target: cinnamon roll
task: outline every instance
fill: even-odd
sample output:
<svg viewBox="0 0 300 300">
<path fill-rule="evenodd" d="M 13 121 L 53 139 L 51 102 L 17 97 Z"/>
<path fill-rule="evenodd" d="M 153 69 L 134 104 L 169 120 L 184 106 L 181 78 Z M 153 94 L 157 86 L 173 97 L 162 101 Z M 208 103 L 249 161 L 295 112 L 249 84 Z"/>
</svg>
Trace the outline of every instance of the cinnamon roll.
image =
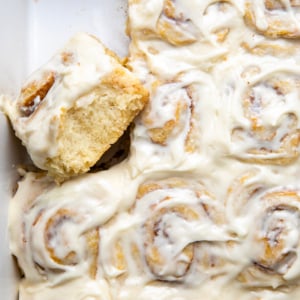
<svg viewBox="0 0 300 300">
<path fill-rule="evenodd" d="M 69 119 L 80 114 L 83 128 L 107 131 L 106 136 L 115 131 L 122 132 L 134 117 L 130 133 L 130 145 L 120 142 L 130 156 L 112 167 L 112 155 L 98 164 L 93 173 L 70 179 L 58 186 L 47 177 L 27 173 L 11 203 L 10 216 L 11 249 L 24 275 L 20 284 L 21 299 L 56 299 L 147 300 L 200 299 L 283 300 L 300 298 L 300 165 L 300 91 L 298 29 L 298 1 L 198 0 L 128 0 L 128 30 L 130 37 L 130 53 L 125 66 L 93 37 L 83 34 L 77 36 L 24 86 L 16 106 L 7 106 L 8 116 L 18 116 L 15 127 L 27 135 L 26 123 L 35 130 L 41 124 L 40 133 L 50 130 L 38 150 L 38 166 L 53 164 L 58 152 L 59 132 L 69 139 Z M 48 170 L 58 181 L 86 171 L 65 166 L 60 173 Z M 107 111 L 112 121 L 109 126 L 102 126 Z M 35 134 L 23 143 L 27 145 L 41 137 Z M 77 132 L 71 136 L 75 144 L 83 135 Z M 91 105 L 100 99 L 104 92 L 105 104 Z M 53 105 L 57 114 L 44 117 Z M 94 149 L 98 154 L 104 149 L 97 144 Z M 51 149 L 51 155 L 44 156 L 44 149 Z M 83 140 L 85 150 L 90 146 Z M 48 148 L 51 139 L 54 148 Z"/>
<path fill-rule="evenodd" d="M 192 71 L 181 74 L 170 82 L 165 82 L 155 81 L 152 85 L 150 92 L 150 101 L 136 121 L 136 125 L 133 131 L 132 148 L 131 158 L 137 167 L 143 169 L 164 167 L 164 164 L 177 164 L 185 161 L 186 157 L 190 155 L 196 155 L 201 150 L 201 135 L 205 120 L 204 115 L 201 109 L 205 104 L 209 97 L 213 97 L 214 88 L 210 77 L 205 73 L 198 71 Z M 161 165 L 156 163 L 161 161 Z"/>
<path fill-rule="evenodd" d="M 76 210 L 67 208 L 59 208 L 55 213 L 48 217 L 47 221 L 43 220 L 45 218 L 43 211 L 40 211 L 34 220 L 32 226 L 31 235 L 29 242 L 35 249 L 36 243 L 36 230 L 40 230 L 40 222 L 45 222 L 44 228 L 43 241 L 45 245 L 46 256 L 53 263 L 49 266 L 44 263 L 45 258 L 35 257 L 35 265 L 39 272 L 48 276 L 52 273 L 58 273 L 62 270 L 66 272 L 71 267 L 79 264 L 84 261 L 90 265 L 88 273 L 94 280 L 97 270 L 97 261 L 99 237 L 99 233 L 97 228 L 89 230 L 74 236 L 68 233 L 75 231 L 71 229 L 73 227 L 80 226 L 81 222 L 84 222 L 84 217 L 80 216 Z M 77 243 L 81 243 L 87 245 L 85 250 L 78 249 Z"/>
<path fill-rule="evenodd" d="M 189 282 L 194 285 L 199 284 L 211 277 L 220 276 L 225 273 L 225 255 L 219 255 L 226 246 L 225 241 L 232 239 L 225 229 L 225 218 L 223 210 L 212 194 L 206 190 L 202 184 L 196 181 L 191 181 L 179 178 L 170 178 L 164 180 L 144 182 L 138 189 L 136 202 L 133 208 L 127 214 L 120 216 L 112 224 L 104 226 L 103 241 L 105 247 L 111 247 L 107 254 L 103 253 L 102 260 L 107 274 L 112 278 L 118 277 L 120 280 L 138 278 L 144 283 L 158 282 L 167 284 Z M 122 224 L 122 219 L 127 221 Z"/>
<path fill-rule="evenodd" d="M 237 29 L 243 26 L 243 22 L 240 4 L 234 1 L 206 1 L 206 6 L 203 12 L 202 19 L 202 26 L 201 28 L 204 33 L 205 38 L 210 41 L 212 45 L 219 46 L 224 46 L 226 43 L 226 48 L 231 46 L 235 47 L 237 46 L 236 42 L 239 42 L 239 38 L 241 38 L 240 33 Z M 202 6 L 198 5 L 199 9 Z"/>
<path fill-rule="evenodd" d="M 130 1 L 129 5 L 128 32 L 131 38 L 130 53 L 130 64 L 135 72 L 139 71 L 135 63 L 143 54 L 147 64 L 146 71 L 150 71 L 150 77 L 154 74 L 156 78 L 171 80 L 180 73 L 195 69 L 207 70 L 217 61 L 225 60 L 229 50 L 238 48 L 243 35 L 240 29 L 244 23 L 241 5 L 234 1 L 196 1 L 168 0 L 148 1 L 144 0 L 142 1 Z"/>
<path fill-rule="evenodd" d="M 236 126 L 232 131 L 232 139 L 235 149 L 239 151 L 235 153 L 239 158 L 248 162 L 253 162 L 265 164 L 287 164 L 299 157 L 300 132 L 298 102 L 300 89 L 300 85 L 299 76 L 297 72 L 286 70 L 273 70 L 265 72 L 261 67 L 254 65 L 245 72 L 245 79 L 247 86 L 240 96 L 243 109 L 243 115 L 248 125 Z M 248 76 L 251 72 L 253 75 Z"/>
<path fill-rule="evenodd" d="M 195 90 L 192 84 L 187 86 L 180 87 L 180 83 L 178 84 L 174 83 L 158 86 L 154 93 L 153 97 L 151 97 L 151 102 L 145 111 L 142 117 L 144 123 L 148 129 L 148 135 L 153 143 L 164 146 L 168 145 L 168 141 L 173 136 L 183 131 L 186 131 L 185 144 L 184 146 L 187 151 L 192 152 L 195 147 L 191 138 L 193 127 L 195 115 L 194 111 L 197 99 L 195 99 Z M 186 129 L 186 122 L 189 127 L 190 128 Z M 167 120 L 162 120 L 164 115 Z"/>
<path fill-rule="evenodd" d="M 168 42 L 173 45 L 181 46 L 193 43 L 197 41 L 197 35 L 199 34 L 199 30 L 192 21 L 192 20 L 188 18 L 182 10 L 181 12 L 179 8 L 176 4 L 177 0 L 164 0 L 163 7 L 161 14 L 157 22 L 156 27 L 157 32 L 160 37 Z"/>
<path fill-rule="evenodd" d="M 87 178 L 70 181 L 60 186 L 50 185 L 46 186 L 42 183 L 47 179 L 38 179 L 36 174 L 28 173 L 25 178 L 20 184 L 10 209 L 10 219 L 11 249 L 13 254 L 17 257 L 19 265 L 24 273 L 26 282 L 32 284 L 41 284 L 46 283 L 50 286 L 54 286 L 85 276 L 91 280 L 95 280 L 98 272 L 98 264 L 100 233 L 98 229 L 114 215 L 120 198 L 117 191 L 122 187 L 118 183 L 114 186 L 114 174 L 110 173 L 103 177 L 96 174 L 90 174 Z M 30 190 L 35 185 L 38 192 Z M 120 171 L 118 175 L 120 180 Z"/>
<path fill-rule="evenodd" d="M 143 222 L 141 233 L 143 237 L 145 263 L 155 278 L 168 281 L 182 281 L 193 268 L 192 263 L 200 263 L 202 268 L 207 272 L 213 265 L 216 266 L 221 263 L 218 258 L 214 256 L 213 252 L 209 253 L 207 246 L 202 247 L 204 253 L 199 254 L 201 251 L 201 242 L 206 242 L 211 239 L 200 236 L 206 232 L 196 232 L 200 235 L 193 240 L 179 241 L 184 231 L 191 230 L 193 225 L 196 226 L 200 224 L 208 225 L 212 227 L 224 224 L 224 216 L 221 211 L 214 203 L 215 199 L 200 183 L 189 183 L 177 178 L 159 182 L 147 183 L 139 187 L 136 206 L 134 210 L 143 214 L 151 208 L 150 214 Z M 186 230 L 176 233 L 180 226 L 184 226 L 186 222 L 191 224 L 192 226 L 187 226 Z M 201 262 L 196 262 L 201 257 Z M 210 238 L 214 241 L 214 236 Z M 169 244 L 172 248 L 168 247 Z"/>
<path fill-rule="evenodd" d="M 268 37 L 273 38 L 279 38 L 296 39 L 300 37 L 299 11 L 300 7 L 299 1 L 295 0 L 284 1 L 272 0 L 264 0 L 250 1 L 246 0 L 245 3 L 245 20 L 248 25 L 252 27 L 258 32 Z"/>
<path fill-rule="evenodd" d="M 150 3 L 148 12 L 155 14 L 156 20 L 153 26 L 145 26 L 145 24 L 137 27 L 133 22 L 137 20 L 129 17 L 129 25 L 128 30 L 131 37 L 138 37 L 138 39 L 153 39 L 158 38 L 174 46 L 183 46 L 191 44 L 197 41 L 197 37 L 199 34 L 199 30 L 189 17 L 183 3 L 177 0 L 163 0 L 158 3 Z M 141 1 L 138 3 L 131 3 L 130 8 L 133 13 L 133 8 L 147 9 L 147 2 L 143 3 Z"/>
<path fill-rule="evenodd" d="M 141 111 L 148 99 L 148 94 L 139 81 L 130 71 L 123 66 L 119 58 L 94 37 L 84 33 L 78 33 L 46 64 L 28 78 L 27 82 L 23 86 L 17 101 L 7 102 L 4 109 L 11 121 L 17 136 L 21 139 L 33 161 L 40 168 L 46 171 L 60 182 L 72 176 L 87 172 L 99 159 L 110 146 L 117 141 L 137 114 Z"/>
<path fill-rule="evenodd" d="M 242 284 L 248 287 L 270 287 L 277 288 L 281 286 L 292 286 L 299 283 L 300 275 L 299 269 L 300 257 L 300 235 L 299 231 L 300 201 L 300 191 L 298 187 L 294 186 L 276 186 L 266 183 L 258 170 L 252 170 L 236 180 L 229 190 L 230 203 L 227 204 L 234 212 L 234 218 L 244 218 L 247 222 L 247 234 L 244 241 L 248 257 L 248 261 L 245 265 L 241 264 L 242 269 L 237 278 Z"/>
<path fill-rule="evenodd" d="M 23 230 L 22 235 L 23 242 L 21 246 L 25 253 L 22 255 L 16 253 L 19 259 L 19 263 L 24 272 L 27 281 L 41 281 L 46 280 L 55 283 L 81 276 L 81 274 L 88 273 L 94 280 L 97 269 L 97 262 L 99 235 L 98 229 L 96 228 L 81 231 L 87 221 L 87 217 L 84 213 L 80 214 L 79 208 L 75 209 L 67 206 L 55 208 L 48 204 L 42 202 L 30 208 L 30 214 L 25 216 L 22 224 Z"/>
</svg>

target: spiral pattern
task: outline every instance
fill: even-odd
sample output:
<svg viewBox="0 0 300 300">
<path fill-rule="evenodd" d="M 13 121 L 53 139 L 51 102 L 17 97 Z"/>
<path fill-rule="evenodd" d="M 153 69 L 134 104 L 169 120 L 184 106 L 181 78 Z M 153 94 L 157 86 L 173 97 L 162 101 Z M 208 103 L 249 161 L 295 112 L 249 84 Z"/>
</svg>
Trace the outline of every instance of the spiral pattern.
<svg viewBox="0 0 300 300">
<path fill-rule="evenodd" d="M 278 186 L 268 185 L 261 183 L 260 175 L 258 170 L 253 170 L 238 178 L 229 190 L 229 199 L 231 199 L 228 204 L 234 213 L 235 218 L 241 218 L 249 216 L 248 231 L 244 241 L 245 247 L 256 247 L 249 252 L 248 263 L 240 268 L 242 269 L 237 278 L 240 282 L 249 287 L 271 287 L 275 288 L 282 286 L 299 282 L 299 273 L 300 235 L 299 229 L 300 221 L 300 193 L 299 189 L 289 186 Z"/>
<path fill-rule="evenodd" d="M 68 285 L 75 293 L 80 285 L 80 297 L 118 300 L 187 299 L 231 300 L 236 299 L 247 300 L 300 299 L 300 188 L 299 179 L 300 123 L 299 20 L 299 0 L 129 0 L 127 31 L 131 39 L 127 65 L 150 92 L 150 102 L 134 121 L 128 158 L 104 172 L 96 172 L 93 180 L 79 179 L 67 189 L 62 186 L 33 197 L 23 205 L 14 204 L 19 215 L 11 222 L 21 219 L 20 234 L 14 233 L 13 249 L 25 274 L 23 293 L 27 293 L 26 286 L 35 287 L 40 284 L 59 287 L 59 292 Z M 38 107 L 52 82 L 51 73 L 40 86 L 27 87 L 28 95 L 23 95 L 26 108 L 20 108 L 24 115 L 30 115 Z M 67 65 L 72 57 L 66 53 L 63 59 Z M 95 291 L 90 291 L 88 286 L 95 286 Z"/>
<path fill-rule="evenodd" d="M 56 186 L 48 179 L 44 177 L 38 178 L 39 174 L 28 173 L 16 193 L 17 200 L 13 209 L 18 211 L 20 215 L 14 216 L 14 225 L 19 230 L 12 230 L 13 252 L 17 257 L 21 268 L 24 272 L 27 281 L 39 284 L 47 282 L 48 286 L 55 286 L 67 281 L 76 279 L 82 276 L 86 277 L 90 280 L 95 280 L 98 273 L 98 265 L 100 234 L 100 229 L 114 214 L 119 193 L 118 188 L 111 190 L 107 188 L 106 178 L 98 181 L 97 174 L 92 174 L 84 180 L 87 186 L 79 182 L 70 182 L 60 186 Z M 111 198 L 115 198 L 115 202 L 111 202 Z M 73 194 L 75 189 L 77 193 Z"/>
<path fill-rule="evenodd" d="M 182 183 L 174 181 L 173 183 L 172 181 L 163 186 L 152 184 L 141 186 L 138 195 L 138 205 L 140 205 L 142 198 L 146 197 L 146 193 L 157 194 L 155 199 L 151 206 L 153 211 L 150 217 L 147 218 L 143 225 L 144 229 L 143 231 L 145 250 L 145 258 L 147 265 L 154 276 L 160 279 L 172 281 L 182 279 L 186 274 L 190 268 L 194 257 L 194 245 L 190 244 L 184 246 L 178 254 L 177 250 L 173 255 L 171 250 L 171 260 L 168 256 L 169 253 L 164 253 L 164 249 L 163 244 L 159 246 L 160 242 L 172 245 L 174 242 L 167 231 L 171 231 L 167 228 L 173 225 L 169 223 L 168 217 L 172 217 L 182 219 L 188 221 L 194 221 L 199 219 L 199 214 L 196 207 L 187 207 L 183 204 L 172 205 L 172 196 L 164 195 L 164 192 L 160 193 L 162 188 L 166 189 L 180 187 Z M 171 202 L 169 206 L 168 200 Z"/>
<path fill-rule="evenodd" d="M 33 81 L 29 83 L 24 87 L 22 88 L 21 93 L 18 100 L 19 102 L 18 104 L 20 112 L 23 117 L 28 117 L 32 115 L 39 106 L 51 88 L 54 84 L 56 74 L 51 71 L 47 71 L 42 75 L 42 79 L 38 81 Z"/>
<path fill-rule="evenodd" d="M 43 277 L 47 276 L 49 280 L 62 280 L 66 276 L 76 277 L 81 275 L 77 273 L 84 270 L 89 274 L 91 278 L 95 278 L 97 270 L 97 261 L 99 237 L 99 233 L 97 228 L 93 228 L 82 232 L 81 231 L 87 221 L 87 217 L 78 210 L 70 207 L 61 207 L 53 211 L 45 209 L 38 209 L 35 216 L 29 216 L 33 223 L 29 223 L 27 219 L 25 225 L 25 237 L 28 241 L 26 251 L 32 255 L 32 262 L 30 263 L 37 273 Z"/>
<path fill-rule="evenodd" d="M 79 215 L 77 211 L 64 208 L 56 210 L 56 213 L 49 218 L 46 223 L 44 235 L 44 241 L 46 249 L 51 260 L 61 266 L 70 266 L 79 264 L 82 261 L 81 254 L 85 257 L 85 259 L 90 261 L 89 273 L 91 277 L 95 278 L 97 267 L 97 261 L 99 237 L 99 233 L 97 228 L 88 231 L 80 236 L 79 240 L 83 239 L 82 243 L 86 245 L 85 253 L 79 253 L 76 250 L 77 246 L 73 244 L 75 242 L 72 237 L 68 234 L 71 229 L 67 227 L 79 226 L 84 221 L 83 217 Z M 34 222 L 33 226 L 38 226 L 39 220 L 41 216 L 39 216 Z"/>
<path fill-rule="evenodd" d="M 183 165 L 187 157 L 195 155 L 201 151 L 202 135 L 205 118 L 201 105 L 205 105 L 205 101 L 213 96 L 213 88 L 211 78 L 202 72 L 198 71 L 191 71 L 179 75 L 171 81 L 163 82 L 156 80 L 151 87 L 150 98 L 149 103 L 136 121 L 136 125 L 133 133 L 132 154 L 131 158 L 136 164 L 137 168 L 144 169 L 162 168 L 166 165 L 182 163 Z"/>
<path fill-rule="evenodd" d="M 229 1 L 206 1 L 206 6 L 203 11 L 202 22 L 202 28 L 201 28 L 204 33 L 205 37 L 209 41 L 214 45 L 221 45 L 227 42 L 235 42 L 229 37 L 236 31 L 235 28 L 237 26 L 242 26 L 242 19 L 238 11 L 238 7 L 235 6 L 233 2 Z"/>
<path fill-rule="evenodd" d="M 153 93 L 151 102 L 143 114 L 142 119 L 147 129 L 148 134 L 152 142 L 164 146 L 168 145 L 172 139 L 176 138 L 176 136 L 184 135 L 183 139 L 185 150 L 192 153 L 196 147 L 195 141 L 193 138 L 195 123 L 195 107 L 197 99 L 194 90 L 195 90 L 193 84 L 185 85 L 179 82 L 175 82 L 158 86 Z"/>
<path fill-rule="evenodd" d="M 245 22 L 255 29 L 258 32 L 268 37 L 273 38 L 279 38 L 296 39 L 300 37 L 299 18 L 299 12 L 300 6 L 299 1 L 295 0 L 286 1 L 270 0 L 261 0 L 257 1 L 246 1 L 245 4 L 246 9 L 245 18 Z"/>
<path fill-rule="evenodd" d="M 241 147 L 242 151 L 237 155 L 239 158 L 248 162 L 253 162 L 265 164 L 287 164 L 299 157 L 300 134 L 299 117 L 296 110 L 294 109 L 297 105 L 300 93 L 299 79 L 298 75 L 291 72 L 272 72 L 269 74 L 260 76 L 252 82 L 241 97 L 241 103 L 243 107 L 244 116 L 248 122 L 249 126 L 248 128 L 236 126 L 232 131 L 232 138 L 234 143 Z M 262 71 L 257 66 L 257 73 Z"/>
<path fill-rule="evenodd" d="M 162 11 L 156 25 L 157 34 L 164 40 L 173 45 L 178 46 L 188 45 L 197 41 L 198 29 L 190 19 L 184 15 L 182 11 L 178 10 L 178 6 L 176 6 L 176 0 L 164 0 L 163 7 Z"/>
<path fill-rule="evenodd" d="M 141 277 L 148 278 L 147 281 L 172 282 L 184 282 L 191 277 L 198 282 L 208 277 L 222 274 L 225 263 L 224 257 L 218 255 L 228 237 L 222 227 L 225 223 L 224 214 L 214 198 L 204 187 L 201 183 L 179 178 L 171 178 L 162 180 L 146 182 L 139 187 L 136 203 L 127 217 L 133 224 L 127 228 L 120 229 L 117 220 L 107 227 L 103 235 L 106 249 L 108 245 L 105 241 L 105 236 L 114 236 L 113 241 L 109 243 L 111 250 L 108 258 L 105 253 L 101 260 L 112 263 L 104 267 L 109 276 L 122 278 L 127 277 Z M 126 216 L 122 215 L 123 221 Z"/>
</svg>

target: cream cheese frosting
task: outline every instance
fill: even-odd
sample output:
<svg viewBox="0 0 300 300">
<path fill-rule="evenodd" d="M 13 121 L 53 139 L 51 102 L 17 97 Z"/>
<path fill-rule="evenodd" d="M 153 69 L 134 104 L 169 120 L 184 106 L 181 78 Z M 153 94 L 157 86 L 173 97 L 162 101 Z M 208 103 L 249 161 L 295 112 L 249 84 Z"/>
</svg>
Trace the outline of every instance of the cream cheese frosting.
<svg viewBox="0 0 300 300">
<path fill-rule="evenodd" d="M 226 166 L 221 159 L 213 171 L 200 163 L 195 171 L 153 171 L 133 178 L 126 163 L 107 171 L 83 176 L 57 187 L 43 177 L 29 172 L 19 184 L 19 188 L 11 204 L 10 215 L 11 251 L 17 256 L 19 264 L 26 275 L 21 282 L 20 293 L 24 299 L 57 298 L 63 288 L 66 296 L 77 298 L 83 286 L 91 284 L 106 299 L 155 299 L 193 299 L 199 295 L 218 300 L 222 294 L 225 299 L 276 299 L 297 299 L 299 292 L 297 285 L 300 276 L 299 267 L 299 207 L 300 193 L 297 166 L 265 168 L 260 165 L 246 165 L 240 162 L 227 161 Z M 92 250 L 87 234 L 95 229 L 97 233 L 96 238 L 97 251 Z M 276 251 L 273 258 L 265 257 L 265 238 Z M 91 253 L 97 253 L 96 260 Z"/>
<path fill-rule="evenodd" d="M 250 1 L 142 0 L 129 0 L 129 31 L 131 38 L 129 66 L 150 91 L 150 103 L 134 123 L 129 159 L 106 171 L 85 175 L 56 186 L 43 176 L 27 172 L 10 204 L 10 227 L 11 249 L 24 273 L 20 286 L 20 299 L 57 299 L 63 295 L 68 299 L 158 300 L 208 299 L 275 300 L 299 299 L 300 295 L 300 144 L 300 53 L 298 37 L 299 13 L 296 1 L 255 1 L 253 8 Z M 287 16 L 293 21 L 285 29 L 286 21 L 277 24 Z"/>
<path fill-rule="evenodd" d="M 47 158 L 56 156 L 58 148 L 58 129 L 60 125 L 62 111 L 66 111 L 72 107 L 81 107 L 89 104 L 94 98 L 85 96 L 90 90 L 98 86 L 104 76 L 110 73 L 119 66 L 116 59 L 107 54 L 104 46 L 94 37 L 85 33 L 78 33 L 68 41 L 64 48 L 59 50 L 44 66 L 30 76 L 24 84 L 24 90 L 30 92 L 32 84 L 34 86 L 44 81 L 45 85 L 49 84 L 49 89 L 45 95 L 45 98 L 41 99 L 42 95 L 37 95 L 31 107 L 22 107 L 24 95 L 21 94 L 17 101 L 1 101 L 2 109 L 10 118 L 17 136 L 22 139 L 22 143 L 26 146 L 33 161 L 39 168 L 44 169 Z M 28 113 L 33 115 L 28 119 Z M 34 113 L 37 108 L 38 113 Z"/>
</svg>

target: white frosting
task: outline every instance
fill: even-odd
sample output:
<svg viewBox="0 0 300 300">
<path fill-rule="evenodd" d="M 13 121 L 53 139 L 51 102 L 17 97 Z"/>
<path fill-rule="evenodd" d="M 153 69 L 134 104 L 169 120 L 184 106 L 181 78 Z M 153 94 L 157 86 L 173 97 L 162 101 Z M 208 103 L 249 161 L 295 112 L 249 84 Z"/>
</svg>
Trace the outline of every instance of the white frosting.
<svg viewBox="0 0 300 300">
<path fill-rule="evenodd" d="M 300 148 L 300 58 L 299 41 L 285 37 L 270 39 L 264 33 L 269 17 L 263 1 L 255 1 L 256 27 L 245 24 L 244 17 L 247 12 L 246 1 L 182 0 L 129 0 L 129 28 L 132 39 L 129 62 L 134 71 L 150 90 L 150 103 L 136 121 L 132 135 L 130 157 L 121 164 L 107 171 L 83 176 L 56 187 L 44 179 L 38 179 L 28 172 L 11 202 L 10 215 L 11 248 L 25 274 L 20 287 L 21 299 L 58 299 L 63 293 L 69 299 L 160 300 L 206 299 L 243 300 L 291 300 L 300 298 Z M 281 0 L 283 7 L 275 10 L 276 14 L 289 15 L 298 24 L 298 9 Z M 152 130 L 163 129 L 166 124 L 173 124 L 164 141 L 156 141 Z M 166 37 L 159 27 L 166 22 L 175 30 Z M 94 232 L 94 245 L 97 251 L 92 252 L 87 235 Z M 167 8 L 174 17 L 168 17 Z"/>
<path fill-rule="evenodd" d="M 76 106 L 88 105 L 91 100 L 86 94 L 98 85 L 99 85 L 103 76 L 113 71 L 118 65 L 115 59 L 106 54 L 104 46 L 95 38 L 85 33 L 78 33 L 68 41 L 66 45 L 53 56 L 50 61 L 29 77 L 24 84 L 25 87 L 32 82 L 39 82 L 45 74 L 52 72 L 55 79 L 54 83 L 41 103 L 42 107 L 28 117 L 22 115 L 19 109 L 18 101 L 2 101 L 3 110 L 9 115 L 17 135 L 28 150 L 33 162 L 42 169 L 45 169 L 45 163 L 47 158 L 55 156 L 59 147 L 58 136 L 58 127 L 60 124 L 60 118 L 62 110 L 66 110 Z M 35 99 L 35 103 L 41 101 Z"/>
<path fill-rule="evenodd" d="M 37 284 L 33 286 L 26 281 L 21 282 L 20 287 L 20 292 L 21 300 L 36 300 L 41 299 L 50 300 L 57 299 L 60 297 L 65 299 L 84 300 L 111 300 L 109 289 L 107 284 L 104 280 L 96 282 L 82 276 L 81 278 L 56 287 L 55 289 L 44 284 Z"/>
</svg>

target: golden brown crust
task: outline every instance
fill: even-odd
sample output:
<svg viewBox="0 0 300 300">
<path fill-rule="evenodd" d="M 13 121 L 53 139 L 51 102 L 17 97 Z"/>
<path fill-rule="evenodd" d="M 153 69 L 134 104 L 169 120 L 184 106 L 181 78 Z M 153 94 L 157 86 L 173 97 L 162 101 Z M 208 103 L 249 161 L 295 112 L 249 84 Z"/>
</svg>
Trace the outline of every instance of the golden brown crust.
<svg viewBox="0 0 300 300">
<path fill-rule="evenodd" d="M 125 68 L 119 67 L 103 78 L 97 87 L 83 97 L 93 97 L 92 103 L 87 106 L 73 107 L 67 111 L 62 111 L 58 136 L 59 150 L 56 156 L 48 159 L 46 164 L 50 174 L 60 181 L 72 176 L 87 172 L 100 158 L 109 148 L 113 144 L 116 142 L 136 116 L 143 108 L 148 100 L 148 93 L 139 82 L 136 78 L 131 75 Z"/>
<path fill-rule="evenodd" d="M 121 59 L 112 51 L 104 46 L 98 38 L 93 36 L 83 34 L 74 38 L 74 44 L 65 47 L 56 57 L 53 64 L 48 64 L 32 76 L 28 84 L 23 87 L 17 102 L 17 118 L 23 118 L 23 125 L 26 132 L 26 126 L 37 120 L 35 128 L 39 133 L 39 138 L 45 138 L 45 148 L 37 150 L 33 144 L 32 146 L 20 133 L 20 137 L 28 149 L 34 163 L 39 167 L 46 170 L 58 183 L 71 177 L 87 172 L 101 157 L 122 135 L 136 116 L 148 101 L 148 92 L 139 81 L 124 65 L 127 61 Z M 99 81 L 95 81 L 95 73 L 92 78 L 81 78 L 76 72 L 90 66 L 95 69 Z M 95 51 L 99 50 L 92 59 L 85 60 L 86 51 L 90 44 Z M 47 124 L 40 130 L 40 125 L 45 116 L 47 120 Z M 61 71 L 65 66 L 68 71 L 67 76 Z M 78 86 L 74 86 L 76 82 L 82 80 Z M 28 117 L 32 122 L 26 122 Z M 75 51 L 71 50 L 75 47 Z"/>
</svg>

